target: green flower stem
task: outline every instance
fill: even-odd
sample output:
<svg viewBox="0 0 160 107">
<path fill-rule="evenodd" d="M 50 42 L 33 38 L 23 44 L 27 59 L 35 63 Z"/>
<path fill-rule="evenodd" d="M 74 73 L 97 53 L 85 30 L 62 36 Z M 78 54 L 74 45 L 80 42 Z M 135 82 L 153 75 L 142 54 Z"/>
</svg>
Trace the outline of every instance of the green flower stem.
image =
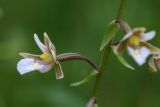
<svg viewBox="0 0 160 107">
<path fill-rule="evenodd" d="M 117 17 L 117 19 L 122 19 L 122 18 L 124 11 L 125 5 L 127 0 L 121 0 L 119 9 Z"/>
<path fill-rule="evenodd" d="M 91 98 L 97 98 L 99 89 L 100 87 L 101 82 L 103 78 L 104 71 L 106 71 L 106 68 L 107 64 L 111 49 L 110 45 L 111 41 L 110 40 L 110 44 L 109 42 L 104 49 L 104 51 L 102 55 L 102 57 L 99 68 L 100 68 L 99 71 L 99 73 L 97 74 L 95 83 L 92 91 L 92 95 Z M 117 19 L 118 21 L 121 20 L 122 16 L 124 12 L 124 8 L 126 3 L 126 0 L 121 0 L 120 7 L 118 12 Z M 125 33 L 127 32 L 126 29 L 124 29 Z M 122 26 L 118 23 L 120 26 L 120 27 Z M 123 30 L 123 27 L 122 28 Z"/>
<path fill-rule="evenodd" d="M 131 31 L 130 27 L 129 26 L 126 22 L 122 20 L 122 15 L 123 17 L 124 10 L 127 0 L 121 0 L 119 9 L 116 20 L 116 23 L 118 23 L 124 33 L 126 34 L 130 31 Z"/>
<path fill-rule="evenodd" d="M 103 71 L 104 73 L 107 64 L 110 52 L 111 51 L 110 44 L 108 44 L 105 48 L 103 54 L 102 53 L 102 58 L 100 64 L 100 68 L 99 66 L 100 70 L 99 68 L 99 73 L 97 74 L 95 83 L 92 93 L 92 97 L 96 97 L 98 94 L 99 86 L 101 82 L 103 75 Z"/>
</svg>

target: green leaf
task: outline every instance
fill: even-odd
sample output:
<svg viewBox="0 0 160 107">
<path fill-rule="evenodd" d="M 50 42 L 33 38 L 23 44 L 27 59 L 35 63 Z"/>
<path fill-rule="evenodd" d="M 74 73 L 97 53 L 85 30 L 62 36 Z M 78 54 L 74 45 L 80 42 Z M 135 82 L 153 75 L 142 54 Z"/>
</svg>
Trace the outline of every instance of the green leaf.
<svg viewBox="0 0 160 107">
<path fill-rule="evenodd" d="M 114 46 L 112 46 L 112 48 L 113 52 L 120 62 L 126 67 L 132 70 L 135 70 L 132 66 L 128 64 L 126 60 L 124 59 L 122 55 L 117 52 Z"/>
<path fill-rule="evenodd" d="M 98 73 L 95 69 L 94 71 L 91 71 L 93 72 L 82 80 L 71 84 L 69 85 L 71 86 L 78 86 L 83 84 L 89 81 L 92 77 Z"/>
<path fill-rule="evenodd" d="M 105 33 L 101 44 L 100 50 L 101 52 L 104 48 L 110 41 L 115 35 L 116 33 L 119 29 L 119 26 L 116 22 L 115 24 L 115 20 L 111 22 L 108 27 Z"/>
<path fill-rule="evenodd" d="M 38 55 L 27 53 L 19 53 L 19 55 L 25 58 L 31 58 L 35 59 L 40 60 L 40 55 Z"/>
</svg>

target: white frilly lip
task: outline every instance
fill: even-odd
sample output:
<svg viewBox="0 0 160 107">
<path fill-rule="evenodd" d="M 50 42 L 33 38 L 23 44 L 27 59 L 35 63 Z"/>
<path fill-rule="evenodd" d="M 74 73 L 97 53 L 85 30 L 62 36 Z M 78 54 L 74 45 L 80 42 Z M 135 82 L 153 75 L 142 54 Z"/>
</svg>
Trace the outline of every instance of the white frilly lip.
<svg viewBox="0 0 160 107">
<path fill-rule="evenodd" d="M 45 64 L 44 62 L 37 60 L 35 61 L 34 59 L 30 58 L 24 58 L 26 59 L 21 59 L 17 64 L 17 68 L 18 72 L 22 75 L 29 72 L 37 70 L 41 72 L 42 73 L 44 73 L 48 71 L 52 68 L 53 65 L 51 64 Z"/>
<path fill-rule="evenodd" d="M 150 54 L 150 50 L 148 48 L 144 47 L 140 47 L 135 49 L 131 47 L 128 46 L 128 48 L 127 46 L 128 52 L 139 65 L 143 65 L 146 61 L 147 58 Z M 137 53 L 138 51 L 138 55 Z"/>
</svg>

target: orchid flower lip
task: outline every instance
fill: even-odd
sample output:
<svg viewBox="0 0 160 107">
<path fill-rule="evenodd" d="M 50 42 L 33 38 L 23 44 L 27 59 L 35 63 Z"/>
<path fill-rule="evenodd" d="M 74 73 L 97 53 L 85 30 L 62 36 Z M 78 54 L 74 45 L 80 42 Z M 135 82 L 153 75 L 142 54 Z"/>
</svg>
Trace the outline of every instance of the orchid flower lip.
<svg viewBox="0 0 160 107">
<path fill-rule="evenodd" d="M 150 55 L 150 53 L 149 49 L 148 49 L 144 47 L 140 47 L 136 49 L 131 48 L 133 47 L 129 47 L 127 48 L 129 53 L 137 63 L 137 64 L 142 65 L 146 62 L 146 58 Z"/>
<path fill-rule="evenodd" d="M 36 63 L 34 59 L 28 58 L 24 58 L 26 59 L 21 59 L 17 64 L 17 69 L 21 75 L 22 75 L 29 72 L 36 70 L 37 70 L 42 67 L 40 64 Z"/>
</svg>

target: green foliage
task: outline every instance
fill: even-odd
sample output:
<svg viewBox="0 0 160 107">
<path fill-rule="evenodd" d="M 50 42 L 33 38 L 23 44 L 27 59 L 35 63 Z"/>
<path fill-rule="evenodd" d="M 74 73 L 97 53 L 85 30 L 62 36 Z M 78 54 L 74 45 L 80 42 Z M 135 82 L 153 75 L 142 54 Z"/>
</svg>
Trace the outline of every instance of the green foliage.
<svg viewBox="0 0 160 107">
<path fill-rule="evenodd" d="M 108 27 L 106 31 L 105 32 L 104 37 L 103 37 L 100 49 L 101 52 L 105 47 L 111 40 L 115 35 L 119 29 L 119 26 L 116 22 L 115 24 L 115 20 L 111 22 Z"/>
<path fill-rule="evenodd" d="M 100 61 L 100 54 L 98 50 L 98 45 L 101 41 L 103 35 L 105 24 L 114 19 L 118 9 L 119 0 L 102 0 L 101 2 L 97 0 L 1 0 L 0 11 L 0 22 L 1 20 L 0 29 L 0 48 L 1 52 L 0 61 L 0 107 L 84 107 L 89 98 L 92 84 L 89 82 L 83 86 L 74 88 L 69 86 L 69 83 L 71 83 L 78 78 L 86 75 L 86 70 L 91 71 L 90 67 L 84 63 L 75 61 L 74 62 L 60 63 L 64 72 L 64 78 L 61 80 L 56 80 L 54 69 L 51 69 L 48 73 L 42 74 L 37 71 L 21 76 L 16 69 L 17 61 L 22 58 L 17 53 L 24 52 L 37 53 L 42 54 L 34 42 L 33 37 L 34 33 L 42 34 L 43 32 L 47 32 L 51 40 L 56 46 L 58 54 L 66 52 L 78 52 L 88 56 L 97 63 Z M 160 107 L 160 84 L 160 73 L 147 73 L 147 64 L 142 67 L 135 66 L 136 72 L 126 72 L 130 69 L 125 69 L 119 64 L 115 65 L 115 60 L 110 60 L 107 67 L 108 71 L 103 77 L 105 79 L 101 88 L 99 107 L 135 107 L 139 106 L 148 107 Z M 158 23 L 160 16 L 158 12 L 160 8 L 160 0 L 128 0 L 124 15 L 125 20 L 133 27 L 144 26 L 148 29 L 154 29 L 159 32 L 160 27 Z M 156 46 L 160 46 L 158 33 L 154 40 L 150 41 Z M 118 39 L 122 38 L 123 34 L 118 33 Z M 41 40 L 44 38 L 40 35 Z M 131 60 L 130 64 L 134 64 Z"/>
<path fill-rule="evenodd" d="M 91 78 L 97 74 L 97 71 L 95 70 L 93 71 L 91 72 L 93 73 L 91 73 L 86 77 L 82 80 L 74 83 L 70 84 L 70 86 L 78 86 L 83 84 L 89 81 L 90 79 L 91 81 Z"/>
<path fill-rule="evenodd" d="M 129 65 L 127 61 L 123 58 L 123 56 L 116 51 L 112 45 L 112 49 L 114 54 L 121 63 L 126 67 L 132 70 L 136 70 L 130 65 Z"/>
</svg>

